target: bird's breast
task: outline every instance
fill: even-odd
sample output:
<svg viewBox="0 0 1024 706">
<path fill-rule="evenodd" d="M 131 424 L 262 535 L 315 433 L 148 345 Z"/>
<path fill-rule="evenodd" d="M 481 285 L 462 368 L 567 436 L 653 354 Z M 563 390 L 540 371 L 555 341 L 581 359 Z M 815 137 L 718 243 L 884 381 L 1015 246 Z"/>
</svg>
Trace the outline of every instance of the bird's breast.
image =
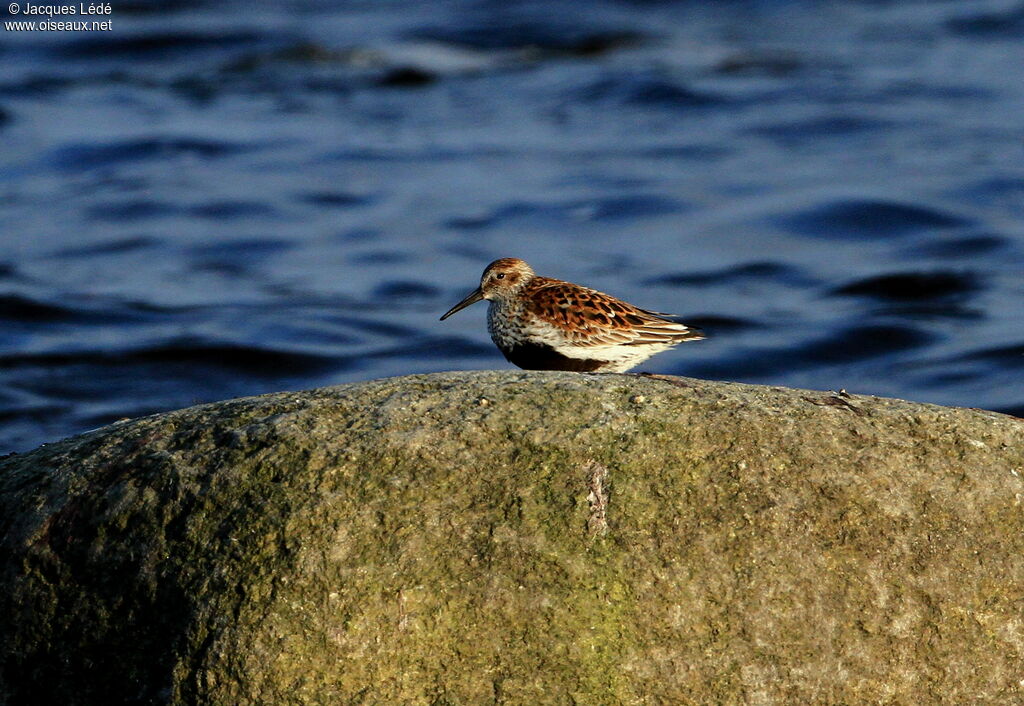
<svg viewBox="0 0 1024 706">
<path fill-rule="evenodd" d="M 490 301 L 488 311 L 488 330 L 494 343 L 502 350 L 510 349 L 523 342 L 527 338 L 522 319 L 522 313 L 521 308 L 507 302 L 499 301 Z"/>
</svg>

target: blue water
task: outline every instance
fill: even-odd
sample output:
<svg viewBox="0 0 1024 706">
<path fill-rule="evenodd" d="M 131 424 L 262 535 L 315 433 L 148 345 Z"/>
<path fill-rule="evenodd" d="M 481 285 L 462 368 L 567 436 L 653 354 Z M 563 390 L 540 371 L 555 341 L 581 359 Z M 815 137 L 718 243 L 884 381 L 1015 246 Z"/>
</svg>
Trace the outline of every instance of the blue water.
<svg viewBox="0 0 1024 706">
<path fill-rule="evenodd" d="M 440 2 L 169 3 L 113 1 L 112 32 L 0 32 L 0 451 L 22 450 L 119 419 L 236 396 L 438 370 L 509 367 L 487 338 L 484 304 L 439 323 L 438 316 L 473 288 L 486 263 L 502 255 L 526 258 L 538 272 L 592 286 L 706 329 L 710 338 L 655 357 L 641 368 L 654 372 L 865 393 L 1024 414 L 1024 2 L 656 2 Z"/>
</svg>

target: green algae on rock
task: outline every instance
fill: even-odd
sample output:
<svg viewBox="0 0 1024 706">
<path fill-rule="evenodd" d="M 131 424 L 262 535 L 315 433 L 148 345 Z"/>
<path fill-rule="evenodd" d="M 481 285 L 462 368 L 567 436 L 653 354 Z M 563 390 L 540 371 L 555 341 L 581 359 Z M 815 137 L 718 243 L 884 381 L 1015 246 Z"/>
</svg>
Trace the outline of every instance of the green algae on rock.
<svg viewBox="0 0 1024 706">
<path fill-rule="evenodd" d="M 0 703 L 412 704 L 1005 703 L 1024 700 L 1024 506 L 1024 422 L 1005 415 L 866 397 L 693 380 L 565 373 L 471 372 L 416 376 L 222 402 L 118 424 L 0 461 L 2 552 L 0 583 Z"/>
</svg>

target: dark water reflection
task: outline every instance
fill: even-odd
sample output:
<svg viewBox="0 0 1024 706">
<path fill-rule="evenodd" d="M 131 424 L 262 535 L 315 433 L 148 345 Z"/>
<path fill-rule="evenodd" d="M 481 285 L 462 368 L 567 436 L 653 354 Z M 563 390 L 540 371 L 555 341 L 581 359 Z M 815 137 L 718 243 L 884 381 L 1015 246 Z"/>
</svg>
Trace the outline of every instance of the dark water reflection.
<svg viewBox="0 0 1024 706">
<path fill-rule="evenodd" d="M 660 2 L 370 2 L 245 4 L 114 2 L 112 33 L 0 32 L 0 450 L 19 450 L 111 421 L 208 400 L 417 372 L 507 366 L 486 336 L 483 305 L 439 324 L 437 317 L 474 285 L 484 264 L 499 256 L 522 256 L 543 273 L 585 283 L 654 309 L 674 311 L 712 336 L 649 361 L 651 371 L 895 396 L 1024 413 L 1024 122 L 1024 4 L 1017 2 L 664 3 Z"/>
</svg>

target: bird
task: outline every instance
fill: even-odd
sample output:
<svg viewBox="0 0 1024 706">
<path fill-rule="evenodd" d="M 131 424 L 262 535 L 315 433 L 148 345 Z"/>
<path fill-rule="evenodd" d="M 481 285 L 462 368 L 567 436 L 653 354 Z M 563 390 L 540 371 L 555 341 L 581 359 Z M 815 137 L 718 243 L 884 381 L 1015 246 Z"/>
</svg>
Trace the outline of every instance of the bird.
<svg viewBox="0 0 1024 706">
<path fill-rule="evenodd" d="M 488 329 L 492 340 L 510 363 L 527 370 L 557 370 L 583 372 L 625 372 L 651 357 L 682 342 L 702 339 L 706 337 L 700 330 L 665 318 L 671 315 L 640 308 L 597 290 L 561 280 L 536 275 L 533 269 L 522 259 L 509 257 L 496 260 L 486 267 L 481 277 L 480 286 L 440 317 L 442 321 L 459 311 L 481 300 L 488 300 Z"/>
</svg>

